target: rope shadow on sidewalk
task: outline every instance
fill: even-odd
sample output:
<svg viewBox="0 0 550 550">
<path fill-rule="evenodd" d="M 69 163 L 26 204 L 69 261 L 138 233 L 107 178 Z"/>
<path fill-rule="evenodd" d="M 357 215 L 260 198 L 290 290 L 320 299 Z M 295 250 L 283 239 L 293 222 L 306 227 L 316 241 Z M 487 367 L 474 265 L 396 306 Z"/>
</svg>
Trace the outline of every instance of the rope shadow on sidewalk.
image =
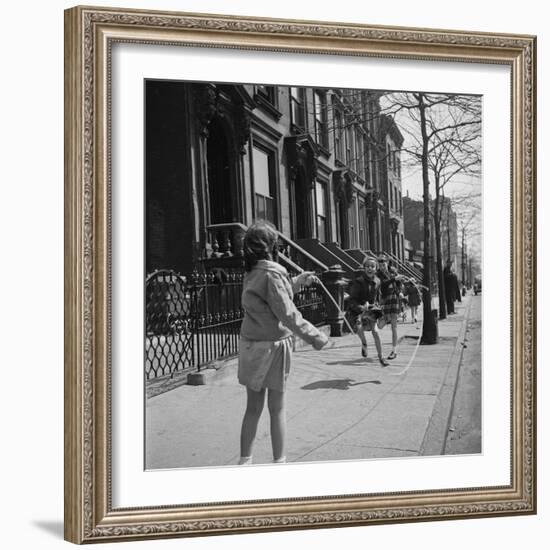
<svg viewBox="0 0 550 550">
<path fill-rule="evenodd" d="M 330 366 L 340 365 L 349 366 L 378 366 L 378 362 L 376 360 L 368 358 L 354 358 L 356 359 L 344 360 L 332 361 L 328 361 L 324 362 L 325 365 Z M 369 365 L 370 362 L 373 365 Z"/>
</svg>

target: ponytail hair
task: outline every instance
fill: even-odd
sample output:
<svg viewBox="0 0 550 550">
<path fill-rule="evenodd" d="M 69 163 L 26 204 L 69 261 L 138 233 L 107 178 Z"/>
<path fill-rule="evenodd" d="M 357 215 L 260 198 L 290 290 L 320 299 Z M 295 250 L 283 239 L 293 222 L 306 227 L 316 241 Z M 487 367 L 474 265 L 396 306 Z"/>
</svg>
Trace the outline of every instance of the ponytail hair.
<svg viewBox="0 0 550 550">
<path fill-rule="evenodd" d="M 259 260 L 268 260 L 277 261 L 278 253 L 278 233 L 275 227 L 271 223 L 261 220 L 252 224 L 247 230 L 244 237 L 243 245 L 243 249 L 245 265 L 245 270 L 250 271 Z"/>
</svg>

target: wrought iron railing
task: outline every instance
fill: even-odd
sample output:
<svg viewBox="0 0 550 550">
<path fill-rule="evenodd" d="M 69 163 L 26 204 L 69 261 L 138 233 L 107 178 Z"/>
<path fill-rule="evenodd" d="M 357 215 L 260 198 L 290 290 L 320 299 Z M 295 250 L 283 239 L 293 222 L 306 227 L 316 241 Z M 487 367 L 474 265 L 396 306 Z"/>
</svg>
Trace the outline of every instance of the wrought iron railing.
<svg viewBox="0 0 550 550">
<path fill-rule="evenodd" d="M 238 342 L 243 313 L 241 306 L 242 283 L 244 274 L 216 269 L 206 273 L 194 273 L 189 276 L 166 270 L 156 271 L 146 278 L 146 327 L 145 350 L 145 374 L 147 379 L 156 378 L 187 370 L 199 370 L 205 365 L 215 360 L 232 356 L 238 352 Z M 313 285 L 296 293 L 294 301 L 304 317 L 315 325 L 322 325 L 327 317 L 322 290 Z"/>
<path fill-rule="evenodd" d="M 324 324 L 327 318 L 325 303 L 325 297 L 321 288 L 319 285 L 314 284 L 309 287 L 305 287 L 295 294 L 294 301 L 298 310 L 302 313 L 303 317 L 313 324 L 317 326 Z"/>
</svg>

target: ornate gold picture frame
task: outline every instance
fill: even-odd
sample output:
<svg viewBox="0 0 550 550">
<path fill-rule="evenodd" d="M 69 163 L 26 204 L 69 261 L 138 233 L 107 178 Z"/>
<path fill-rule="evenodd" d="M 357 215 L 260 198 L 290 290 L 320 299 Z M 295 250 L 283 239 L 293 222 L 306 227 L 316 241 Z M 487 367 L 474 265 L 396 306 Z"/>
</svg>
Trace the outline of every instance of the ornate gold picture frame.
<svg viewBox="0 0 550 550">
<path fill-rule="evenodd" d="M 536 351 L 536 257 L 536 190 L 535 157 L 536 38 L 531 36 L 367 26 L 338 23 L 312 22 L 103 8 L 77 7 L 65 11 L 65 538 L 71 542 L 84 543 L 362 525 L 384 523 L 531 514 L 536 513 Z M 112 440 L 117 435 L 112 426 L 113 392 L 111 274 L 112 261 L 111 230 L 114 214 L 111 205 L 112 167 L 111 146 L 112 50 L 117 43 L 178 47 L 343 56 L 496 65 L 509 67 L 511 104 L 504 115 L 511 118 L 511 160 L 509 185 L 511 189 L 511 288 L 510 465 L 510 483 L 494 486 L 436 489 L 401 491 L 236 500 L 217 500 L 205 503 L 189 502 L 182 491 L 182 502 L 122 507 L 113 506 Z"/>
</svg>

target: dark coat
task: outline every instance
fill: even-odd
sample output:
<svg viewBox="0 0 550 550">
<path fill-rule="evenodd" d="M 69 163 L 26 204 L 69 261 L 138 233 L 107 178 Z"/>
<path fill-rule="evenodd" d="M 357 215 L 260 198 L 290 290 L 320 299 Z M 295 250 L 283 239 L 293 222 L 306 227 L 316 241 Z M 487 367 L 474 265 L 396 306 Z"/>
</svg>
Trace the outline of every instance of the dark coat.
<svg viewBox="0 0 550 550">
<path fill-rule="evenodd" d="M 413 283 L 406 283 L 404 291 L 404 295 L 408 298 L 408 302 L 410 306 L 419 306 L 421 303 L 421 297 L 419 288 Z"/>
<path fill-rule="evenodd" d="M 376 276 L 372 279 L 368 279 L 365 275 L 362 274 L 352 281 L 350 286 L 348 302 L 347 301 L 348 309 L 354 313 L 359 313 L 361 310 L 363 305 L 368 302 L 371 305 L 379 303 L 380 297 L 380 292 L 381 282 Z"/>
</svg>

